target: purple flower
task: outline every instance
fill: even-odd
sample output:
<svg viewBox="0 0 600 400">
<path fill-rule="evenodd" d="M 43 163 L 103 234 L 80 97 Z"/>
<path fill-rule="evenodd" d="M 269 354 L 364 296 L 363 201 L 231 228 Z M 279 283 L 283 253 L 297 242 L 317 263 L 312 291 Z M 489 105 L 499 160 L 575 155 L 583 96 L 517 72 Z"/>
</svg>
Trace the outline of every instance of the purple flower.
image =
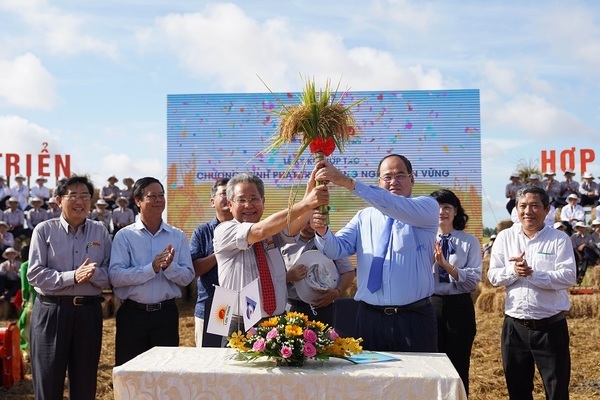
<svg viewBox="0 0 600 400">
<path fill-rule="evenodd" d="M 331 340 L 334 340 L 340 337 L 339 336 L 335 331 L 336 330 L 332 329 L 329 331 L 329 335 Z"/>
<path fill-rule="evenodd" d="M 315 356 L 317 352 L 315 346 L 311 343 L 305 343 L 303 349 L 303 354 L 307 357 L 313 357 Z"/>
<path fill-rule="evenodd" d="M 266 344 L 265 339 L 261 338 L 260 337 L 253 345 L 253 351 L 260 352 L 264 351 L 266 346 Z"/>
<path fill-rule="evenodd" d="M 252 336 L 257 334 L 257 331 L 255 327 L 253 327 L 248 330 L 247 334 L 252 335 Z"/>
<path fill-rule="evenodd" d="M 273 328 L 267 333 L 266 338 L 269 339 L 274 339 L 278 337 L 279 333 L 277 329 L 278 328 Z"/>
<path fill-rule="evenodd" d="M 289 346 L 283 345 L 280 352 L 282 357 L 287 359 L 287 358 L 291 357 L 292 353 L 292 349 Z"/>
<path fill-rule="evenodd" d="M 312 330 L 308 329 L 304 331 L 303 336 L 306 342 L 311 343 L 312 343 L 316 342 L 317 338 L 317 336 L 315 332 Z"/>
</svg>

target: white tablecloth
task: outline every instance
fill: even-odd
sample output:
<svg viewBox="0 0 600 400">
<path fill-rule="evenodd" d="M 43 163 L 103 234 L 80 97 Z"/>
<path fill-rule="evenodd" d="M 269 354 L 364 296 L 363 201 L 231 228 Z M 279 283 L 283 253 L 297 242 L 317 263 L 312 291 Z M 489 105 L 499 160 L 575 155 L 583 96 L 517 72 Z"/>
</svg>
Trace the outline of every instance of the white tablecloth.
<svg viewBox="0 0 600 400">
<path fill-rule="evenodd" d="M 296 399 L 300 400 L 333 399 L 347 400 L 406 399 L 466 399 L 465 391 L 458 374 L 445 354 L 429 353 L 386 353 L 397 357 L 401 360 L 357 365 L 346 360 L 332 358 L 328 361 L 308 360 L 303 367 L 276 367 L 275 362 L 262 359 L 250 362 L 236 361 L 230 358 L 236 352 L 231 349 L 211 348 L 155 347 L 113 370 L 114 399 L 256 399 L 267 400 Z"/>
</svg>

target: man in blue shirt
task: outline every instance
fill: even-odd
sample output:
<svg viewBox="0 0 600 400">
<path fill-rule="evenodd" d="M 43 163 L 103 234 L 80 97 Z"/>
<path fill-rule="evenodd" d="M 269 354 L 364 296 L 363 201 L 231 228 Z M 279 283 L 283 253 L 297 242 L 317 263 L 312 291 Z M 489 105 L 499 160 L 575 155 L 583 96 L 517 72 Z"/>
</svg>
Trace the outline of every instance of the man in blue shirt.
<svg viewBox="0 0 600 400">
<path fill-rule="evenodd" d="M 210 221 L 199 226 L 194 230 L 190 242 L 190 249 L 195 272 L 197 278 L 198 295 L 195 310 L 195 339 L 197 347 L 221 347 L 222 336 L 206 333 L 204 329 L 205 315 L 210 312 L 214 290 L 214 285 L 218 285 L 218 269 L 213 247 L 214 230 L 220 222 L 232 220 L 233 216 L 229 208 L 226 192 L 226 188 L 229 178 L 222 178 L 214 183 L 211 189 L 211 195 L 210 202 L 215 211 L 216 216 Z"/>
<path fill-rule="evenodd" d="M 181 296 L 181 287 L 189 284 L 195 277 L 187 237 L 183 231 L 168 224 L 161 218 L 166 205 L 164 187 L 156 178 L 146 177 L 137 180 L 133 188 L 133 196 L 140 211 L 140 220 L 120 230 L 114 237 L 108 273 L 115 295 L 122 300 L 122 306 L 118 309 L 116 318 L 115 363 L 119 366 L 155 346 L 168 346 L 177 347 L 179 343 L 179 314 L 175 299 Z"/>
<path fill-rule="evenodd" d="M 412 197 L 414 178 L 411 162 L 402 155 L 391 154 L 382 159 L 377 169 L 379 187 L 371 186 L 350 178 L 325 160 L 317 165 L 316 181 L 327 181 L 346 188 L 373 206 L 359 211 L 345 227 L 335 234 L 328 230 L 326 219 L 317 212 L 313 216 L 310 223 L 318 234 L 314 241 L 319 249 L 332 260 L 357 254 L 357 292 L 354 299 L 360 302 L 357 314 L 357 334 L 364 339 L 363 346 L 366 350 L 432 352 L 437 352 L 437 338 L 436 315 L 429 298 L 433 294 L 434 284 L 432 271 L 434 244 L 437 231 L 439 208 L 436 200 L 429 196 Z M 382 249 L 378 249 L 378 243 L 383 243 Z M 378 283 L 371 286 L 371 279 Z"/>
</svg>

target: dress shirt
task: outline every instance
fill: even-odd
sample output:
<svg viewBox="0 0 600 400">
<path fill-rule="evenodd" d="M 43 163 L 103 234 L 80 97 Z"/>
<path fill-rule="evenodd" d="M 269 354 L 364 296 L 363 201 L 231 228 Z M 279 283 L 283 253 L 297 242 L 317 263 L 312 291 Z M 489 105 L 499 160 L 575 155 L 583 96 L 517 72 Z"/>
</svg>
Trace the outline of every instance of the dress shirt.
<svg viewBox="0 0 600 400">
<path fill-rule="evenodd" d="M 564 232 L 545 226 L 530 240 L 523 232 L 519 224 L 498 233 L 492 251 L 488 273 L 489 280 L 495 286 L 506 286 L 505 314 L 520 319 L 542 319 L 555 315 L 559 312 L 569 310 L 570 304 L 567 289 L 576 284 L 576 267 L 573 249 L 569 238 Z M 521 255 L 524 251 L 528 266 L 534 270 L 531 276 L 521 277 L 515 273 L 514 264 L 509 258 Z"/>
<path fill-rule="evenodd" d="M 25 216 L 24 212 L 20 209 L 17 208 L 14 212 L 10 209 L 8 209 L 4 210 L 3 217 L 3 221 L 5 221 L 9 226 L 16 226 L 18 225 L 23 226 L 25 221 Z"/>
<path fill-rule="evenodd" d="M 181 297 L 181 291 L 180 286 L 187 286 L 193 279 L 195 275 L 190 254 L 187 238 L 184 232 L 168 224 L 163 221 L 158 230 L 154 235 L 147 230 L 144 223 L 140 220 L 118 231 L 113 240 L 109 271 L 109 275 L 115 295 L 122 300 L 129 299 L 144 304 L 155 304 L 170 299 Z M 168 268 L 155 273 L 152 263 L 156 255 L 165 250 L 170 243 L 175 250 L 174 259 Z"/>
<path fill-rule="evenodd" d="M 135 218 L 132 209 L 128 208 L 124 208 L 118 207 L 112 211 L 112 220 L 115 225 L 119 223 L 122 224 L 130 224 L 134 222 Z"/>
<path fill-rule="evenodd" d="M 579 189 L 579 194 L 582 195 L 594 196 L 598 196 L 599 187 L 598 183 L 594 182 L 593 181 L 589 183 L 585 181 L 580 184 Z M 591 193 L 589 192 L 595 192 L 593 193 L 589 194 Z"/>
<path fill-rule="evenodd" d="M 578 249 L 581 245 L 586 244 L 588 244 L 594 246 L 591 235 L 585 232 L 581 236 L 578 232 L 574 232 L 570 237 L 573 249 Z"/>
<path fill-rule="evenodd" d="M 453 230 L 450 234 L 449 240 L 454 250 L 447 260 L 452 266 L 456 268 L 458 275 L 458 280 L 455 280 L 449 273 L 449 282 L 439 282 L 439 267 L 436 262 L 433 269 L 435 289 L 434 293 L 438 295 L 452 295 L 473 292 L 476 288 L 478 283 L 481 279 L 482 269 L 482 261 L 479 241 L 473 236 L 463 231 Z"/>
<path fill-rule="evenodd" d="M 566 180 L 562 182 L 561 183 L 561 197 L 564 198 L 571 194 L 577 194 L 579 197 L 579 182 L 572 180 L 568 181 Z"/>
<path fill-rule="evenodd" d="M 86 220 L 75 232 L 62 216 L 60 218 L 48 220 L 41 223 L 33 230 L 30 247 L 30 256 L 27 277 L 29 281 L 38 293 L 45 295 L 100 295 L 102 288 L 109 288 L 108 269 L 111 248 L 111 241 L 105 227 L 100 223 L 94 221 Z M 89 281 L 75 284 L 75 270 L 89 258 L 89 263 L 97 263 L 96 270 Z"/>
<path fill-rule="evenodd" d="M 50 198 L 50 190 L 49 188 L 45 186 L 41 186 L 41 188 L 38 184 L 38 186 L 33 186 L 30 191 L 30 197 L 37 197 L 43 200 L 46 200 Z"/>
<path fill-rule="evenodd" d="M 115 185 L 109 185 L 102 187 L 100 195 L 101 198 L 111 195 L 109 194 L 113 194 L 112 201 L 116 201 L 120 195 L 121 191 L 119 187 Z"/>
<path fill-rule="evenodd" d="M 54 210 L 50 207 L 49 208 L 47 211 L 47 219 L 50 219 L 60 217 L 60 216 L 62 212 L 61 208 L 59 207 Z"/>
<path fill-rule="evenodd" d="M 23 210 L 27 209 L 29 198 L 29 188 L 25 185 L 24 184 L 20 186 L 18 185 L 13 186 L 11 190 L 12 192 L 12 196 L 14 196 L 19 202 L 19 207 Z"/>
<path fill-rule="evenodd" d="M 0 234 L 0 250 L 3 251 L 7 248 L 10 247 L 14 247 L 14 237 L 12 233 L 7 231 L 6 233 L 2 234 Z"/>
<path fill-rule="evenodd" d="M 7 260 L 0 264 L 0 276 L 4 277 L 9 280 L 13 281 L 20 280 L 19 269 L 21 262 L 16 260 L 11 261 Z"/>
<path fill-rule="evenodd" d="M 287 270 L 291 269 L 297 262 L 297 261 L 304 252 L 316 249 L 315 244 L 314 237 L 307 240 L 303 238 L 299 235 L 298 240 L 294 243 L 285 244 L 281 251 Z M 333 260 L 337 270 L 340 275 L 355 270 L 348 256 L 336 260 Z M 294 300 L 301 300 L 298 295 L 293 282 L 288 285 L 288 298 Z"/>
<path fill-rule="evenodd" d="M 434 243 L 438 227 L 439 205 L 433 197 L 425 196 L 407 198 L 393 194 L 382 188 L 367 185 L 357 180 L 353 192 L 373 206 L 359 211 L 348 224 L 334 235 L 329 229 L 323 237 L 315 236 L 316 247 L 332 260 L 357 254 L 357 289 L 355 300 L 375 305 L 406 305 L 433 295 L 434 284 L 432 271 Z M 383 267 L 382 288 L 373 293 L 367 288 L 367 284 L 374 252 L 381 237 L 387 216 L 396 219 L 392 227 L 392 251 L 388 251 Z"/>
<path fill-rule="evenodd" d="M 505 197 L 512 199 L 515 199 L 516 193 L 521 189 L 526 187 L 525 183 L 520 182 L 516 183 L 511 182 L 505 186 Z"/>
<path fill-rule="evenodd" d="M 542 181 L 542 188 L 546 190 L 547 194 L 554 200 L 556 200 L 561 197 L 560 194 L 561 189 L 561 185 L 558 181 L 553 179 L 550 184 L 549 184 L 547 179 L 546 179 Z"/>
<path fill-rule="evenodd" d="M 35 210 L 37 209 L 33 208 L 27 211 L 27 223 L 29 228 L 32 229 L 40 223 L 44 221 L 48 218 L 47 214 L 47 210 L 43 209 Z"/>
<path fill-rule="evenodd" d="M 213 244 L 218 266 L 218 276 L 220 286 L 233 290 L 238 291 L 259 277 L 258 267 L 254 250 L 248 243 L 247 238 L 253 223 L 240 223 L 234 219 L 220 223 L 215 230 Z M 286 270 L 283 258 L 280 250 L 285 243 L 293 243 L 297 238 L 289 236 L 287 229 L 262 241 L 264 246 L 266 243 L 265 252 L 274 289 L 277 305 L 273 315 L 282 314 L 285 310 L 287 299 Z M 261 309 L 262 317 L 269 316 Z M 235 312 L 236 316 L 240 314 Z"/>
<path fill-rule="evenodd" d="M 95 209 L 91 211 L 90 215 L 90 219 L 98 221 L 103 223 L 104 226 L 108 229 L 109 229 L 111 221 L 112 221 L 112 211 L 110 211 L 107 207 L 103 210 L 102 214 L 100 214 L 98 209 Z"/>
<path fill-rule="evenodd" d="M 569 222 L 572 217 L 576 219 L 570 223 L 574 226 L 577 221 L 585 221 L 585 211 L 583 207 L 577 204 L 573 207 L 572 208 L 570 204 L 564 205 L 561 210 L 561 221 Z"/>
<path fill-rule="evenodd" d="M 220 221 L 215 217 L 210 221 L 197 227 L 194 231 L 191 238 L 190 243 L 191 258 L 194 260 L 207 257 L 214 253 L 213 245 L 214 231 Z M 218 267 L 216 266 L 197 279 L 198 295 L 195 310 L 195 317 L 204 319 L 205 315 L 205 301 L 214 295 L 214 285 L 219 285 L 218 274 Z"/>
<path fill-rule="evenodd" d="M 5 184 L 4 184 L 0 186 L 0 200 L 5 198 L 6 197 L 10 197 L 12 194 L 12 192 L 10 188 Z"/>
</svg>

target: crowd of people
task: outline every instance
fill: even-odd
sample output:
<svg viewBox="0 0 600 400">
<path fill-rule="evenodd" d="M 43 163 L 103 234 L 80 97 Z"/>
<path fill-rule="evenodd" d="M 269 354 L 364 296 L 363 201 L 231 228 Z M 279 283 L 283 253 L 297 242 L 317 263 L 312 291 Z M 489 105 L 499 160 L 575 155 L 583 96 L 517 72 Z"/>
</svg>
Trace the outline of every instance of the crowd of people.
<svg viewBox="0 0 600 400">
<path fill-rule="evenodd" d="M 198 293 L 195 311 L 195 336 L 197 347 L 224 346 L 226 339 L 205 332 L 215 284 L 237 291 L 258 279 L 263 319 L 295 309 L 327 324 L 334 324 L 335 301 L 344 294 L 356 276 L 357 310 L 354 321 L 356 335 L 362 338 L 365 350 L 403 352 L 446 352 L 468 392 L 471 349 L 476 333 L 475 311 L 471 294 L 482 277 L 482 256 L 490 258 L 489 280 L 496 286 L 506 286 L 505 320 L 501 340 L 504 371 L 510 396 L 516 398 L 531 396 L 535 364 L 540 371 L 548 399 L 567 398 L 570 368 L 567 327 L 563 313 L 570 308 L 566 289 L 576 283 L 576 257 L 585 259 L 593 249 L 583 241 L 567 245 L 569 237 L 545 221 L 552 202 L 546 189 L 536 185 L 519 185 L 519 177 L 511 177 L 511 188 L 506 188 L 518 221 L 510 228 L 499 232 L 483 250 L 477 238 L 464 232 L 469 219 L 457 194 L 444 188 L 425 196 L 412 196 L 415 178 L 410 160 L 399 154 L 383 156 L 377 168 L 377 186 L 349 177 L 325 160 L 316 164 L 307 182 L 303 198 L 292 205 L 263 218 L 266 201 L 264 182 L 254 174 L 244 173 L 214 182 L 209 196 L 216 217 L 197 227 L 188 241 L 184 232 L 161 219 L 166 205 L 164 186 L 152 176 L 126 182 L 126 188 L 117 188 L 117 177 L 110 176 L 92 210 L 93 185 L 85 176 L 63 178 L 52 192 L 41 192 L 24 202 L 11 191 L 7 199 L 8 210 L 16 209 L 34 215 L 51 212 L 56 203 L 59 216 L 22 225 L 31 239 L 24 275 L 28 294 L 30 321 L 22 326 L 24 337 L 28 339 L 35 395 L 38 399 L 62 399 L 65 374 L 69 374 L 69 392 L 73 398 L 95 399 L 98 362 L 102 343 L 102 289 L 111 289 L 122 302 L 116 314 L 115 365 L 121 365 L 154 346 L 179 346 L 179 313 L 175 299 L 182 296 L 181 288 L 197 278 Z M 371 205 L 361 210 L 340 230 L 333 233 L 320 206 L 329 206 L 329 188 L 315 182 L 322 181 L 344 188 Z M 304 287 L 316 267 L 298 262 L 309 252 L 316 252 L 329 261 L 337 278 L 306 295 Z M 15 270 L 16 249 L 10 246 L 3 251 L 9 270 Z M 240 310 L 236 310 L 230 332 L 244 328 Z M 2 215 L 0 233 L 11 226 Z M 12 295 L 15 287 L 5 283 L 4 293 Z M 600 221 L 594 221 L 597 237 L 600 230 Z M 356 267 L 348 260 L 356 255 Z"/>
</svg>

